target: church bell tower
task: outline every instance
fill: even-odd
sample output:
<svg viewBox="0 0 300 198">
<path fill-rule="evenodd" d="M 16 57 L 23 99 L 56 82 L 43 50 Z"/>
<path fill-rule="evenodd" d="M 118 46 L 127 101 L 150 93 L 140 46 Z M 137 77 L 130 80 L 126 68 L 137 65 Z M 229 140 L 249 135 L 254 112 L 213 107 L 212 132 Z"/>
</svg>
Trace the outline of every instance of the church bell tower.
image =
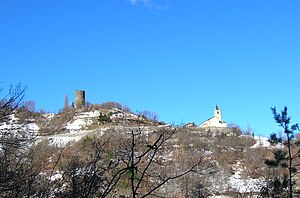
<svg viewBox="0 0 300 198">
<path fill-rule="evenodd" d="M 221 122 L 221 112 L 218 106 L 216 104 L 216 107 L 214 111 L 214 117 L 218 118 Z"/>
</svg>

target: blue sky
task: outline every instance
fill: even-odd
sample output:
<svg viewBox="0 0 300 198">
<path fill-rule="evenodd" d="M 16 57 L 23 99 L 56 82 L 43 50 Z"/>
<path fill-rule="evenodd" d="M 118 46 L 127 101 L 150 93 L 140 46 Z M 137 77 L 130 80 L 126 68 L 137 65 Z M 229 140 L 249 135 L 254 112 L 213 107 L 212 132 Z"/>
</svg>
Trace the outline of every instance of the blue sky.
<svg viewBox="0 0 300 198">
<path fill-rule="evenodd" d="M 6 87 L 10 84 L 20 83 L 27 86 L 26 99 L 35 101 L 37 109 L 43 109 L 50 112 L 57 112 L 63 105 L 65 95 L 69 94 L 69 102 L 73 100 L 75 89 L 85 89 L 88 102 L 99 103 L 110 101 L 119 102 L 128 106 L 134 111 L 148 110 L 158 113 L 160 120 L 168 122 L 194 122 L 198 124 L 212 116 L 216 103 L 221 108 L 223 121 L 232 122 L 244 128 L 251 127 L 257 135 L 266 135 L 279 130 L 273 120 L 270 107 L 275 106 L 280 109 L 286 104 L 294 122 L 300 121 L 299 106 L 300 41 L 300 1 L 258 0 L 247 1 L 227 0 L 192 1 L 172 0 L 35 0 L 10 0 L 0 2 L 0 49 L 1 87 Z"/>
</svg>

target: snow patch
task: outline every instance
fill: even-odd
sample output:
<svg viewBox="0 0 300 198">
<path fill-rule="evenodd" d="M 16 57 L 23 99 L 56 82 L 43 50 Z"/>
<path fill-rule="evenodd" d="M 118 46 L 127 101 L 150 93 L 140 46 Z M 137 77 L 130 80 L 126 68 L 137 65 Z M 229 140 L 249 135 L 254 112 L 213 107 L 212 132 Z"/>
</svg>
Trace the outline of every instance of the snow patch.
<svg viewBox="0 0 300 198">
<path fill-rule="evenodd" d="M 28 130 L 34 132 L 38 132 L 40 128 L 36 123 L 28 123 L 30 124 L 26 124 L 24 127 L 25 130 Z"/>
<path fill-rule="evenodd" d="M 233 165 L 232 169 L 236 172 L 230 177 L 228 182 L 230 186 L 238 192 L 242 193 L 253 192 L 259 192 L 263 183 L 264 182 L 260 179 L 254 179 L 247 177 L 249 178 L 242 178 L 242 175 L 241 175 L 244 170 L 244 169 L 240 163 L 238 160 L 237 164 Z"/>
<path fill-rule="evenodd" d="M 87 126 L 93 123 L 93 120 L 100 115 L 100 111 L 98 111 L 94 110 L 96 111 L 86 112 L 80 113 L 80 114 L 74 117 L 73 121 L 72 121 L 68 123 L 67 122 L 66 129 L 68 129 L 71 133 L 75 133 L 77 131 L 82 129 L 82 128 Z"/>
<path fill-rule="evenodd" d="M 56 115 L 53 113 L 45 113 L 47 114 L 42 114 L 46 119 L 50 120 Z"/>
<path fill-rule="evenodd" d="M 50 177 L 51 182 L 52 181 L 55 181 L 63 178 L 62 174 L 60 174 L 57 170 L 56 173 Z"/>
<path fill-rule="evenodd" d="M 256 141 L 256 143 L 252 146 L 250 148 L 268 147 L 267 148 L 271 147 L 271 145 L 267 138 L 256 136 L 254 136 L 254 138 Z"/>
<path fill-rule="evenodd" d="M 284 147 L 282 146 L 284 145 L 280 144 L 273 146 L 271 144 L 268 140 L 268 138 L 266 138 L 258 136 L 254 136 L 254 138 L 256 141 L 256 143 L 252 146 L 249 148 L 259 148 L 261 147 L 270 148 L 274 147 L 273 148 L 281 149 Z"/>
</svg>

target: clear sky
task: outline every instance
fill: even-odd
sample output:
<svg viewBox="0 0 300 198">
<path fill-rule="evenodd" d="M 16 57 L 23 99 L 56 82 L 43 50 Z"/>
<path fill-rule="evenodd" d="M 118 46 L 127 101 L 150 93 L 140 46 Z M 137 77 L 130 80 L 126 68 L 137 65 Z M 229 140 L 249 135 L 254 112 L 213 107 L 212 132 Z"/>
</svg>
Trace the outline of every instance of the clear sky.
<svg viewBox="0 0 300 198">
<path fill-rule="evenodd" d="M 20 83 L 27 86 L 26 99 L 35 101 L 37 110 L 42 109 L 51 112 L 56 112 L 63 107 L 64 97 L 68 93 L 70 104 L 73 99 L 75 89 L 86 89 L 86 99 L 92 103 L 102 103 L 108 101 L 119 102 L 128 106 L 134 111 L 149 110 L 157 113 L 160 120 L 171 123 L 190 122 L 200 123 L 213 115 L 213 110 L 216 104 L 222 109 L 222 119 L 228 123 L 232 122 L 244 128 L 251 127 L 256 134 L 265 135 L 278 131 L 270 110 L 271 105 L 280 109 L 286 105 L 294 122 L 300 122 L 299 102 L 300 96 L 299 83 L 300 67 L 300 1 L 264 0 L 147 0 L 4 0 L 0 2 L 0 49 L 1 87 L 6 87 L 10 84 Z"/>
</svg>

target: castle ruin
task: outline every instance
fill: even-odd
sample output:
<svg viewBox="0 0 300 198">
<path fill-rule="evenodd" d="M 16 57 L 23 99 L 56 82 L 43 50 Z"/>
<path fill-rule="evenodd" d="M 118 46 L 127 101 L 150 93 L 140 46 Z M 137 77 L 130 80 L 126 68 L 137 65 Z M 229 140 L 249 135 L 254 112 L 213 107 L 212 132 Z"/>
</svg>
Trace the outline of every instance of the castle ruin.
<svg viewBox="0 0 300 198">
<path fill-rule="evenodd" d="M 83 90 L 75 90 L 75 102 L 74 106 L 76 109 L 85 107 L 85 91 Z"/>
</svg>

